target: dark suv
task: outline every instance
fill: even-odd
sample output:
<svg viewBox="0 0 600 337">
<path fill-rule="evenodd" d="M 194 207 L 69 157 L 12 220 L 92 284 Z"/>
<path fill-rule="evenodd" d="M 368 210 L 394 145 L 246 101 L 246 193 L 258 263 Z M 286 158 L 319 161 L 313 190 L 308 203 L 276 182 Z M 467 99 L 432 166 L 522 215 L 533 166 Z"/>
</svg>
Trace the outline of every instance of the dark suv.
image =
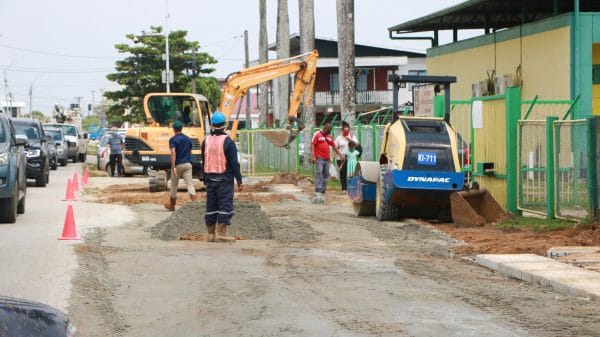
<svg viewBox="0 0 600 337">
<path fill-rule="evenodd" d="M 17 134 L 24 135 L 28 138 L 28 145 L 26 146 L 27 166 L 27 179 L 36 179 L 36 186 L 45 187 L 49 181 L 49 172 L 50 168 L 49 157 L 49 151 L 44 131 L 40 122 L 34 119 L 13 118 L 14 127 Z"/>
<path fill-rule="evenodd" d="M 26 138 L 22 136 L 16 136 L 12 121 L 2 113 L 0 113 L 0 222 L 5 223 L 14 223 L 16 220 L 16 213 L 25 213 L 25 204 L 27 188 L 26 165 L 27 163 L 24 148 L 27 142 Z"/>
</svg>

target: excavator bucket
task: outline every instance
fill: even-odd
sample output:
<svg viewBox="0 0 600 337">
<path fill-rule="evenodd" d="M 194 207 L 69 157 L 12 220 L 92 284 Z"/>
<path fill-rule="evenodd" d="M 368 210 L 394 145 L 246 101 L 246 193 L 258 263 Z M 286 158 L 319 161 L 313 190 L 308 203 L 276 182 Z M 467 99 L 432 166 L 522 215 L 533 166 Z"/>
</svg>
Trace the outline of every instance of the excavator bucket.
<svg viewBox="0 0 600 337">
<path fill-rule="evenodd" d="M 274 145 L 278 147 L 287 147 L 294 141 L 298 134 L 297 130 L 283 129 L 275 129 L 271 130 L 263 130 L 259 132 L 266 138 Z"/>
<path fill-rule="evenodd" d="M 509 214 L 504 210 L 487 190 L 483 189 L 464 191 L 455 192 L 450 195 L 452 217 L 455 223 L 463 225 L 481 226 L 487 223 L 493 223 L 509 217 Z"/>
</svg>

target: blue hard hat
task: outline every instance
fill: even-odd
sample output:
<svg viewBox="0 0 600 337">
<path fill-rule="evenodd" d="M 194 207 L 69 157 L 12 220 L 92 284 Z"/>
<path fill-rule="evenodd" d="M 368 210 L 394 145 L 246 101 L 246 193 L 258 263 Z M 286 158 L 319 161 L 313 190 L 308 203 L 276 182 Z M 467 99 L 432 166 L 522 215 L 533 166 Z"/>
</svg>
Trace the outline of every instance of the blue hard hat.
<svg viewBox="0 0 600 337">
<path fill-rule="evenodd" d="M 224 114 L 223 113 L 219 111 L 215 111 L 212 115 L 211 119 L 211 123 L 214 125 L 217 125 L 222 124 L 226 122 L 226 118 Z"/>
</svg>

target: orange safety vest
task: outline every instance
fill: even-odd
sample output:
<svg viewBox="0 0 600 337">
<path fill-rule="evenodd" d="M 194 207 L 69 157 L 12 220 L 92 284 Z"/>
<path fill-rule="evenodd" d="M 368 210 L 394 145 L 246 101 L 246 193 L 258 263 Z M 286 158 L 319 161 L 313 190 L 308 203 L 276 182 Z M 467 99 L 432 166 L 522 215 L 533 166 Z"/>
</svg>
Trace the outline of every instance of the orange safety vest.
<svg viewBox="0 0 600 337">
<path fill-rule="evenodd" d="M 205 141 L 204 166 L 204 173 L 212 173 L 221 174 L 226 172 L 226 165 L 227 163 L 224 151 L 224 143 L 228 135 L 211 135 L 206 137 Z"/>
</svg>

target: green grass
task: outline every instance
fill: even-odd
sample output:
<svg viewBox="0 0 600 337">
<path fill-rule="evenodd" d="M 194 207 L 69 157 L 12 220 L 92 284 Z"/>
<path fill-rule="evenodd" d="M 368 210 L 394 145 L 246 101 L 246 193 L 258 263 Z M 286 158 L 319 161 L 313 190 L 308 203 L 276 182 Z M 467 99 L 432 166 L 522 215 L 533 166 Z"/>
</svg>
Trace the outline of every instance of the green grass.
<svg viewBox="0 0 600 337">
<path fill-rule="evenodd" d="M 97 145 L 92 144 L 88 144 L 87 150 L 87 154 L 90 155 L 95 156 L 97 155 L 98 147 Z"/>
<path fill-rule="evenodd" d="M 495 225 L 495 227 L 500 229 L 507 230 L 530 229 L 534 231 L 549 231 L 561 229 L 572 228 L 575 224 L 574 222 L 566 220 L 558 219 L 550 219 L 531 217 L 523 217 L 521 216 L 510 219 L 507 219 L 500 222 Z"/>
</svg>

